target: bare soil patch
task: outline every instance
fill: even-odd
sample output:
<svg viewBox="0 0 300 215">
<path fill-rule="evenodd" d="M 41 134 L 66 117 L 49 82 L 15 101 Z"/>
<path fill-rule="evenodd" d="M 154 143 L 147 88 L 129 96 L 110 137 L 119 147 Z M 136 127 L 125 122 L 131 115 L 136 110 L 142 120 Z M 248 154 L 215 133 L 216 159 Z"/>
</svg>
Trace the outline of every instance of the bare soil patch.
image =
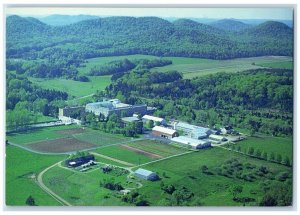
<svg viewBox="0 0 300 215">
<path fill-rule="evenodd" d="M 27 145 L 27 147 L 33 150 L 42 152 L 57 153 L 70 152 L 77 151 L 85 149 L 93 148 L 97 146 L 93 144 L 86 142 L 73 138 L 62 138 L 60 139 L 50 140 L 37 142 L 30 144 Z"/>
<path fill-rule="evenodd" d="M 122 147 L 134 152 L 138 153 L 139 154 L 146 155 L 144 156 L 150 157 L 156 159 L 164 158 L 161 156 L 156 154 L 141 150 L 142 149 L 138 149 L 127 145 L 120 145 L 120 147 Z"/>
</svg>

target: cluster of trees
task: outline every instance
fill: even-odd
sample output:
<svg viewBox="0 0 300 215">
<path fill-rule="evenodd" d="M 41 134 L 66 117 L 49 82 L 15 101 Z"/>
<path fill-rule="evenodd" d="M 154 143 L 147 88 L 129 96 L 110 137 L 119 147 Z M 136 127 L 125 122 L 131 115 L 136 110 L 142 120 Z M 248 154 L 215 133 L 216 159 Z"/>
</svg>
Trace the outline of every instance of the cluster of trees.
<svg viewBox="0 0 300 215">
<path fill-rule="evenodd" d="M 129 123 L 125 123 L 121 121 L 121 117 L 115 114 L 113 114 L 106 118 L 106 117 L 101 114 L 98 116 L 92 113 L 88 113 L 85 117 L 84 115 L 83 121 L 94 129 L 97 129 L 108 133 L 119 134 L 123 134 L 124 136 L 131 137 L 137 137 L 138 134 L 142 134 L 143 132 L 143 123 L 144 122 L 140 121 Z"/>
<path fill-rule="evenodd" d="M 119 183 L 115 183 L 112 179 L 110 180 L 105 180 L 105 179 L 102 181 L 100 181 L 100 187 L 103 187 L 107 189 L 111 190 L 115 191 L 113 190 L 119 191 L 124 189 L 122 185 Z"/>
<path fill-rule="evenodd" d="M 124 60 L 120 60 L 112 61 L 103 65 L 97 66 L 95 66 L 90 70 L 89 75 L 96 76 L 107 75 L 111 75 L 122 76 L 122 74 L 131 70 L 135 68 L 139 69 L 148 69 L 156 67 L 161 67 L 167 65 L 172 64 L 172 61 L 168 60 L 160 59 L 152 59 L 154 60 L 145 59 L 133 60 L 131 61 L 127 59 L 122 59 Z"/>
<path fill-rule="evenodd" d="M 135 70 L 125 74 L 116 80 L 110 85 L 106 89 L 105 95 L 109 97 L 115 97 L 121 92 L 125 99 L 135 101 L 139 99 L 150 106 L 154 106 L 159 109 L 155 114 L 160 117 L 175 118 L 202 125 L 212 127 L 216 124 L 230 124 L 236 127 L 242 127 L 248 129 L 252 134 L 256 132 L 265 133 L 275 135 L 291 135 L 293 130 L 292 125 L 293 120 L 292 116 L 293 106 L 293 71 L 282 69 L 256 69 L 233 74 L 225 73 L 221 73 L 205 76 L 195 78 L 191 80 L 183 79 L 180 73 L 175 71 L 165 72 L 149 72 L 146 70 Z M 104 96 L 102 91 L 98 96 Z"/>
<path fill-rule="evenodd" d="M 138 18 L 130 17 L 112 17 L 87 20 L 70 25 L 53 27 L 45 24 L 33 18 L 24 18 L 17 16 L 9 16 L 7 19 L 7 56 L 17 58 L 29 58 L 33 59 L 46 58 L 59 54 L 60 55 L 75 56 L 71 59 L 76 59 L 75 55 L 82 59 L 104 56 L 135 54 L 149 54 L 159 56 L 173 56 L 196 57 L 219 59 L 226 59 L 242 57 L 270 55 L 293 55 L 293 30 L 284 24 L 277 22 L 267 22 L 260 25 L 247 28 L 237 32 L 222 30 L 187 19 L 181 19 L 171 23 L 163 19 L 155 17 L 142 17 Z"/>
<path fill-rule="evenodd" d="M 6 119 L 8 128 L 16 130 L 25 128 L 32 123 L 36 123 L 37 119 L 37 114 L 41 114 L 47 116 L 57 116 L 58 108 L 64 105 L 64 100 L 66 100 L 68 96 L 67 93 L 55 90 L 49 90 L 40 88 L 32 84 L 27 78 L 16 75 L 7 72 L 7 92 L 6 103 L 7 115 Z"/>
<path fill-rule="evenodd" d="M 160 187 L 163 192 L 168 194 L 169 196 L 168 201 L 168 205 L 171 206 L 178 206 L 189 205 L 189 204 L 192 200 L 194 196 L 194 193 L 184 186 L 176 187 L 172 184 L 168 184 L 168 185 L 161 182 Z"/>
<path fill-rule="evenodd" d="M 135 204 L 137 206 L 148 206 L 150 205 L 148 201 L 141 195 L 138 192 L 134 191 L 129 193 L 128 193 L 122 197 L 122 201 L 126 202 L 127 203 Z"/>
</svg>

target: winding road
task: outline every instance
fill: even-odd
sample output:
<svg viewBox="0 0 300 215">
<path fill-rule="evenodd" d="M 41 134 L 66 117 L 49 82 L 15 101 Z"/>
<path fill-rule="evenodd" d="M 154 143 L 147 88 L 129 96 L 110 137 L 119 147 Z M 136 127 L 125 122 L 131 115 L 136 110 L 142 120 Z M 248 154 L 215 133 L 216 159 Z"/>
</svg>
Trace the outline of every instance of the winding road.
<svg viewBox="0 0 300 215">
<path fill-rule="evenodd" d="M 47 187 L 43 182 L 42 178 L 44 173 L 48 172 L 47 171 L 60 163 L 62 162 L 60 161 L 56 163 L 51 166 L 48 167 L 41 172 L 39 174 L 37 178 L 37 183 L 40 187 L 43 190 L 63 205 L 68 206 L 73 206 L 70 203 L 61 197 L 59 196 Z"/>
</svg>

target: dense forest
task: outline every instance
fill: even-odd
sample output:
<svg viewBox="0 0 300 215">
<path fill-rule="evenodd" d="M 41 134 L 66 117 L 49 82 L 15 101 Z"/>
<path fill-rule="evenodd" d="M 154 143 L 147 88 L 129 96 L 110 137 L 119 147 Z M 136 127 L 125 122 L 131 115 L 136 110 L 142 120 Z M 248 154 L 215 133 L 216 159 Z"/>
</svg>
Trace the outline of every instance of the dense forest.
<svg viewBox="0 0 300 215">
<path fill-rule="evenodd" d="M 279 22 L 271 21 L 255 26 L 235 31 L 221 29 L 187 19 L 181 19 L 171 22 L 155 17 L 142 17 L 138 18 L 130 17 L 112 17 L 86 20 L 69 25 L 63 26 L 51 26 L 41 22 L 33 18 L 24 18 L 17 16 L 9 16 L 6 20 L 7 29 L 6 34 L 7 41 L 6 45 L 7 49 L 6 54 L 8 59 L 28 59 L 33 61 L 31 67 L 31 74 L 35 76 L 56 77 L 67 75 L 72 76 L 77 76 L 76 68 L 86 59 L 94 57 L 134 54 L 144 54 L 160 56 L 168 56 L 197 57 L 215 59 L 229 59 L 241 57 L 245 57 L 271 55 L 278 55 L 293 56 L 293 29 L 284 24 Z M 42 73 L 39 71 L 47 71 Z"/>
<path fill-rule="evenodd" d="M 64 106 L 64 101 L 68 98 L 68 94 L 64 92 L 53 90 L 42 89 L 32 84 L 27 78 L 16 75 L 7 72 L 7 90 L 6 107 L 7 113 L 6 117 L 7 123 L 9 129 L 14 129 L 25 128 L 28 124 L 37 122 L 37 117 L 36 117 L 38 113 L 47 116 L 57 116 L 58 112 L 58 107 Z"/>
<path fill-rule="evenodd" d="M 163 72 L 150 72 L 146 69 L 137 69 L 117 79 L 110 85 L 106 88 L 106 92 L 97 92 L 98 99 L 105 96 L 112 97 L 118 97 L 130 103 L 135 103 L 144 102 L 151 106 L 159 107 L 155 114 L 162 117 L 179 119 L 210 127 L 217 125 L 231 124 L 238 127 L 243 127 L 248 129 L 253 133 L 258 132 L 276 135 L 292 135 L 293 90 L 293 71 L 281 69 L 260 69 L 241 72 L 233 74 L 227 73 L 221 73 L 195 78 L 191 80 L 187 79 L 182 79 L 182 75 L 178 71 Z"/>
</svg>

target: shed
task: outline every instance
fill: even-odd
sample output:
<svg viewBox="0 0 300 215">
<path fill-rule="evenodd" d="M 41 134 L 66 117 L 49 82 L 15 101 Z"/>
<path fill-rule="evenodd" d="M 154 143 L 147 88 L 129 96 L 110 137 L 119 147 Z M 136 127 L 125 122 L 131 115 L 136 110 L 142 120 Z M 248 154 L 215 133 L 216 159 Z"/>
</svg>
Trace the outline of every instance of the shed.
<svg viewBox="0 0 300 215">
<path fill-rule="evenodd" d="M 159 179 L 158 175 L 154 172 L 147 170 L 139 168 L 140 169 L 137 169 L 134 173 L 135 176 L 142 179 L 147 180 L 154 181 Z"/>
<path fill-rule="evenodd" d="M 172 138 L 178 136 L 178 132 L 175 130 L 167 128 L 160 126 L 156 126 L 154 127 L 153 127 L 152 131 L 154 135 L 166 138 Z"/>
</svg>

